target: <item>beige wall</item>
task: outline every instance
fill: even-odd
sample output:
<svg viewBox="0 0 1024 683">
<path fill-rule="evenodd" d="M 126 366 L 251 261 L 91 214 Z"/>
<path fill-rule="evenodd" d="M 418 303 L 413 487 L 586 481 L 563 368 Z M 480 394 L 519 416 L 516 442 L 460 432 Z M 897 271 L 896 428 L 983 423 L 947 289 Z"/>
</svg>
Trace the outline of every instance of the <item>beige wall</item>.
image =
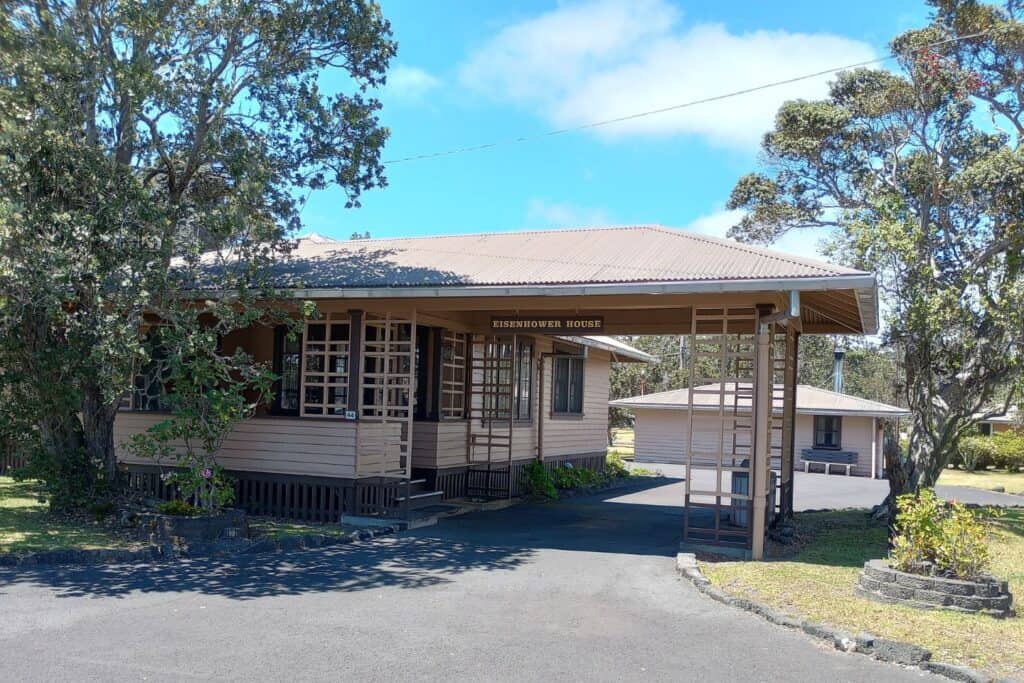
<svg viewBox="0 0 1024 683">
<path fill-rule="evenodd" d="M 636 462 L 683 464 L 685 460 L 689 423 L 686 410 L 642 409 L 634 409 L 636 420 L 635 443 Z M 877 435 L 872 418 L 859 416 L 844 416 L 842 423 L 842 449 L 858 452 L 857 463 L 853 469 L 853 473 L 860 476 L 871 476 L 872 448 L 878 449 Z M 797 414 L 794 437 L 795 447 L 794 459 L 796 468 L 802 470 L 803 466 L 800 460 L 801 449 L 813 447 L 813 415 Z M 695 449 L 712 450 L 716 448 L 714 435 L 717 422 L 698 413 L 694 419 L 694 435 Z M 772 467 L 780 466 L 776 457 Z M 834 468 L 838 473 L 845 470 Z M 876 467 L 882 468 L 879 460 Z"/>
<path fill-rule="evenodd" d="M 397 435 L 401 425 L 322 419 L 274 417 L 250 419 L 237 425 L 217 456 L 218 463 L 228 469 L 298 475 L 350 478 L 378 474 L 382 468 L 392 470 L 398 467 Z M 155 465 L 155 461 L 135 457 L 125 446 L 132 434 L 140 433 L 168 416 L 160 413 L 120 412 L 115 420 L 114 441 L 119 460 L 128 464 Z M 390 444 L 382 450 L 381 444 Z"/>
</svg>

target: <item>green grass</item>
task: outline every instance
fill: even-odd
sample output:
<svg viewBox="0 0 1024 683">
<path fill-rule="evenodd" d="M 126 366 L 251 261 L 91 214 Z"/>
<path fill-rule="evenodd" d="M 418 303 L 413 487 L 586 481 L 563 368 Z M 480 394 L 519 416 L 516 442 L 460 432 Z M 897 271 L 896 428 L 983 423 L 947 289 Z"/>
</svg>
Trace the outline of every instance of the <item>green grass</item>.
<svg viewBox="0 0 1024 683">
<path fill-rule="evenodd" d="M 886 556 L 885 526 L 870 522 L 862 510 L 797 515 L 800 549 L 790 558 L 760 562 L 705 562 L 700 566 L 708 578 L 728 593 L 760 601 L 790 614 L 840 627 L 854 633 L 865 630 L 881 636 L 919 644 L 932 650 L 937 660 L 971 666 L 996 675 L 1016 679 L 1024 677 L 1024 617 L 1000 620 L 989 617 L 941 611 L 925 611 L 873 602 L 854 595 L 853 588 L 865 560 Z M 1008 509 L 1004 517 L 995 522 L 991 532 L 992 574 L 1008 580 L 1017 601 L 1024 599 L 1024 509 Z"/>
<path fill-rule="evenodd" d="M 1024 472 L 1009 472 L 1002 470 L 982 470 L 971 472 L 947 468 L 941 475 L 937 483 L 941 485 L 958 486 L 964 486 L 990 490 L 1001 486 L 1007 493 L 1024 493 Z"/>
<path fill-rule="evenodd" d="M 345 526 L 338 524 L 306 524 L 266 517 L 250 517 L 248 522 L 251 537 L 265 537 L 277 540 L 289 537 L 311 535 L 320 535 L 332 537 L 339 537 L 352 532 L 356 527 Z"/>
<path fill-rule="evenodd" d="M 617 455 L 625 459 L 632 459 L 634 456 L 635 437 L 633 428 L 616 428 L 612 430 L 612 444 L 608 449 L 608 456 Z"/>
<path fill-rule="evenodd" d="M 68 548 L 92 549 L 97 548 L 124 547 L 131 545 L 131 540 L 91 520 L 61 518 L 51 514 L 46 504 L 42 502 L 39 485 L 35 482 L 16 482 L 8 477 L 0 477 L 0 553 L 28 554 L 34 552 Z"/>
</svg>

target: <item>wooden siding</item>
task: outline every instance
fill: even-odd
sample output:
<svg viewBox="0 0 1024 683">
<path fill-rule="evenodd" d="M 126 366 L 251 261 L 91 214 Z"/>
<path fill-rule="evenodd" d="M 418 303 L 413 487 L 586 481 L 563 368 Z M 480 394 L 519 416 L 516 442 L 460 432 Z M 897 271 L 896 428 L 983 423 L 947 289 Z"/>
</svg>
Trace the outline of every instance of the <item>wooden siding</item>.
<svg viewBox="0 0 1024 683">
<path fill-rule="evenodd" d="M 687 418 L 687 410 L 642 409 L 638 408 L 634 410 L 636 417 L 635 444 L 636 462 L 681 464 L 685 462 Z M 871 417 L 855 416 L 844 416 L 842 422 L 842 449 L 857 452 L 857 464 L 852 468 L 853 474 L 860 476 L 871 476 L 872 448 L 875 438 L 872 427 L 873 421 Z M 813 447 L 813 415 L 798 414 L 796 418 L 794 463 L 797 470 L 803 470 L 803 465 L 800 457 L 801 449 Z M 698 414 L 694 419 L 695 425 L 694 436 L 712 442 L 699 444 L 702 450 L 714 447 L 712 432 L 714 428 L 714 420 Z M 779 468 L 777 456 L 772 463 L 773 468 Z M 821 465 L 812 465 L 812 471 L 820 470 Z"/>
<path fill-rule="evenodd" d="M 358 423 L 326 419 L 264 417 L 251 419 L 239 424 L 228 438 L 218 457 L 218 463 L 231 470 L 345 478 L 377 475 L 382 465 L 380 446 L 383 441 L 383 430 L 395 431 L 390 440 L 395 441 L 399 425 L 382 425 L 378 423 Z M 125 444 L 132 434 L 139 433 L 167 417 L 159 413 L 121 412 L 115 420 L 114 439 L 119 460 L 128 464 L 153 465 L 154 461 L 136 457 L 126 449 Z M 390 469 L 398 468 L 398 453 L 391 453 L 385 466 Z"/>
</svg>

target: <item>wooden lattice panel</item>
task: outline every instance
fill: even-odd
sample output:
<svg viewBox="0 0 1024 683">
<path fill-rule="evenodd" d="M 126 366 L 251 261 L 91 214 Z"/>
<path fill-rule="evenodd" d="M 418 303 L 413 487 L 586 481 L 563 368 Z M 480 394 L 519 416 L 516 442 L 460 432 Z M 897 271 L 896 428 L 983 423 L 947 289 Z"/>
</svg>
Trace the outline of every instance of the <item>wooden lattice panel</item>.
<svg viewBox="0 0 1024 683">
<path fill-rule="evenodd" d="M 303 344 L 301 366 L 302 379 L 301 410 L 303 415 L 344 418 L 348 406 L 349 355 L 351 331 L 349 317 L 345 314 L 330 313 L 323 319 L 306 322 L 302 340 Z"/>
<path fill-rule="evenodd" d="M 466 393 L 467 353 L 468 342 L 466 334 L 446 331 L 442 343 L 441 384 L 441 397 L 440 416 L 442 420 L 456 420 L 463 419 L 466 415 L 466 407 L 465 403 Z"/>
<path fill-rule="evenodd" d="M 366 422 L 397 423 L 401 429 L 380 431 L 384 456 L 380 462 L 387 463 L 396 461 L 390 455 L 397 452 L 398 471 L 381 470 L 380 476 L 403 476 L 407 478 L 411 475 L 411 446 L 414 410 L 415 382 L 415 350 L 416 328 L 415 314 L 369 314 L 364 315 L 362 347 L 363 366 L 361 376 L 360 419 Z"/>
<path fill-rule="evenodd" d="M 753 412 L 756 378 L 756 340 L 753 334 L 759 314 L 754 307 L 709 308 L 695 307 L 692 316 L 689 361 L 689 394 L 686 463 L 684 541 L 751 547 L 753 462 L 755 437 Z"/>
</svg>

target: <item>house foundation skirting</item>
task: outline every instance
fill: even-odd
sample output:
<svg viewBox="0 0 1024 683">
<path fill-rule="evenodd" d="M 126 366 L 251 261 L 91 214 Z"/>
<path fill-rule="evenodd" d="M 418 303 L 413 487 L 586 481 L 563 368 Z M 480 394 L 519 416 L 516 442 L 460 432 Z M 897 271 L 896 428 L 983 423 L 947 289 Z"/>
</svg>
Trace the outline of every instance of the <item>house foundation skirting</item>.
<svg viewBox="0 0 1024 683">
<path fill-rule="evenodd" d="M 492 463 L 488 476 L 486 463 L 440 468 L 419 467 L 413 468 L 412 477 L 418 479 L 425 479 L 429 489 L 443 491 L 445 499 L 468 497 L 470 489 L 481 486 L 480 478 L 490 477 L 491 488 L 499 487 L 506 491 L 511 479 L 510 496 L 518 496 L 524 494 L 523 481 L 523 469 L 536 459 L 513 460 L 510 468 L 508 463 Z M 604 470 L 606 463 L 606 454 L 602 452 L 586 453 L 546 457 L 543 462 L 546 468 L 553 469 L 564 466 L 567 462 L 575 467 L 584 467 L 597 470 Z"/>
<path fill-rule="evenodd" d="M 232 505 L 254 515 L 270 516 L 312 522 L 338 522 L 342 514 L 361 515 L 383 514 L 395 508 L 397 498 L 403 494 L 405 485 L 401 479 L 367 478 L 356 479 L 293 475 L 247 471 L 230 470 L 226 473 L 235 480 L 235 499 Z M 145 496 L 166 500 L 181 497 L 176 488 L 163 481 L 160 476 L 167 468 L 142 465 L 127 465 L 129 489 Z"/>
</svg>

